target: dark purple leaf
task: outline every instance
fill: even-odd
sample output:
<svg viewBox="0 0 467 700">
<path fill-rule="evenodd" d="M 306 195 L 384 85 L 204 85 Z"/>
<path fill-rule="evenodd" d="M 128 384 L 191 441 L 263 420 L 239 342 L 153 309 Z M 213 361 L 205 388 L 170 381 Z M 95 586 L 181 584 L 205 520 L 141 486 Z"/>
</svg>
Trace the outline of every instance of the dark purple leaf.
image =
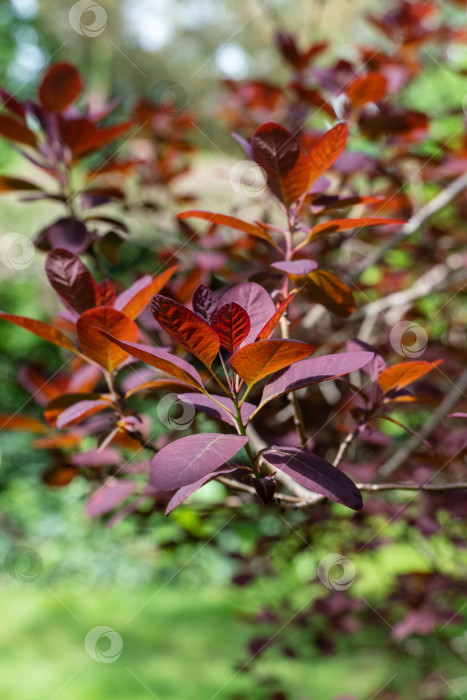
<svg viewBox="0 0 467 700">
<path fill-rule="evenodd" d="M 98 305 L 96 297 L 98 288 L 93 276 L 79 258 L 68 250 L 57 248 L 48 254 L 45 266 L 45 270 L 50 283 L 66 304 L 79 313 Z"/>
<path fill-rule="evenodd" d="M 220 305 L 224 305 L 229 303 L 234 302 L 243 308 L 248 314 L 250 318 L 250 331 L 245 340 L 241 343 L 240 347 L 255 341 L 257 336 L 268 320 L 272 317 L 276 310 L 275 306 L 270 296 L 263 287 L 254 282 L 249 282 L 243 284 L 237 285 L 224 293 L 220 300 Z"/>
<path fill-rule="evenodd" d="M 220 300 L 215 293 L 204 285 L 200 285 L 194 293 L 192 301 L 193 311 L 207 322 L 210 323 L 212 317 L 218 308 Z"/>
<path fill-rule="evenodd" d="M 187 498 L 198 490 L 207 483 L 218 476 L 230 473 L 236 470 L 235 466 L 224 465 L 226 466 L 220 468 L 213 472 L 206 475 L 202 478 L 192 484 L 183 487 L 177 490 L 167 506 L 165 514 L 167 515 L 182 503 Z"/>
<path fill-rule="evenodd" d="M 348 353 L 333 354 L 315 358 L 306 359 L 296 363 L 289 368 L 275 374 L 264 388 L 261 405 L 282 394 L 313 384 L 332 379 L 362 368 L 373 358 L 373 353 L 367 352 L 352 352 Z"/>
<path fill-rule="evenodd" d="M 78 255 L 86 251 L 89 246 L 91 239 L 84 223 L 78 219 L 72 218 L 65 218 L 59 220 L 41 232 L 47 239 L 52 248 L 59 248 L 67 250 Z"/>
<path fill-rule="evenodd" d="M 257 478 L 252 478 L 252 483 L 254 488 L 264 505 L 268 505 L 272 500 L 274 496 L 276 489 L 276 481 L 275 477 L 271 476 L 267 476 L 259 479 Z"/>
<path fill-rule="evenodd" d="M 194 483 L 223 465 L 237 453 L 248 441 L 248 437 L 207 433 L 182 438 L 164 447 L 156 454 L 151 463 L 150 476 L 150 482 L 153 487 L 159 490 L 173 490 Z"/>
<path fill-rule="evenodd" d="M 266 451 L 263 455 L 268 462 L 310 490 L 355 510 L 359 510 L 364 506 L 360 492 L 352 480 L 338 469 L 320 457 L 301 448 L 289 447 L 281 447 Z"/>
</svg>

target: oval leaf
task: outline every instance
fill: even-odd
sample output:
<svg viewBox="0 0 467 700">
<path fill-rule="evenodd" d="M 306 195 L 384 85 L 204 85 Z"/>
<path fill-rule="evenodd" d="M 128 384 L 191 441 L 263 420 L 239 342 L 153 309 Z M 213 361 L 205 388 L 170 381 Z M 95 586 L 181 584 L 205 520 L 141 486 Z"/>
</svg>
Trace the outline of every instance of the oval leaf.
<svg viewBox="0 0 467 700">
<path fill-rule="evenodd" d="M 352 480 L 341 471 L 317 455 L 299 448 L 288 447 L 286 448 L 277 448 L 277 451 L 267 451 L 263 453 L 266 460 L 280 470 L 288 475 L 307 488 L 329 499 L 342 504 L 354 510 L 360 510 L 363 506 L 362 495 Z"/>
<path fill-rule="evenodd" d="M 55 290 L 68 306 L 80 313 L 96 306 L 98 287 L 93 276 L 79 258 L 68 250 L 57 248 L 48 254 L 45 266 L 45 270 L 50 283 Z"/>
<path fill-rule="evenodd" d="M 131 480 L 110 478 L 93 494 L 86 504 L 85 509 L 88 516 L 93 517 L 99 517 L 115 509 L 120 505 L 135 492 L 139 485 L 137 481 Z"/>
<path fill-rule="evenodd" d="M 108 307 L 96 307 L 85 312 L 81 315 L 77 323 L 77 333 L 80 346 L 84 354 L 109 372 L 113 372 L 128 356 L 128 352 L 120 347 L 103 335 L 102 330 L 115 335 L 127 342 L 133 342 L 137 340 L 138 334 L 138 326 L 130 319 L 119 311 Z"/>
<path fill-rule="evenodd" d="M 81 75 L 75 67 L 69 63 L 65 62 L 60 62 L 52 66 L 46 73 L 39 88 L 39 97 L 42 105 L 47 112 L 61 112 L 78 98 L 83 89 L 83 83 Z"/>
<path fill-rule="evenodd" d="M 264 377 L 305 358 L 313 352 L 314 346 L 300 341 L 276 339 L 278 340 L 266 340 L 246 345 L 238 350 L 230 359 L 230 367 L 250 386 Z"/>
<path fill-rule="evenodd" d="M 351 229 L 384 225 L 401 225 L 407 222 L 402 220 L 380 217 L 365 217 L 367 218 L 347 219 L 336 219 L 319 224 L 313 228 L 307 240 L 307 243 L 312 240 L 316 240 L 318 237 Z"/>
<path fill-rule="evenodd" d="M 110 333 L 104 332 L 104 334 L 109 340 L 117 345 L 127 353 L 140 360 L 180 380 L 198 390 L 204 392 L 201 378 L 198 372 L 188 363 L 174 355 L 162 349 L 126 342 L 112 336 Z M 137 389 L 132 392 L 146 388 L 151 388 L 152 382 L 146 382 Z"/>
<path fill-rule="evenodd" d="M 220 344 L 217 334 L 207 323 L 193 312 L 172 299 L 156 294 L 151 298 L 150 308 L 155 318 L 162 327 L 183 346 L 199 359 L 207 366 L 210 367 L 219 350 Z"/>
<path fill-rule="evenodd" d="M 355 303 L 352 291 L 342 280 L 335 275 L 325 270 L 315 270 L 308 274 L 305 285 L 311 296 L 314 302 L 321 304 L 330 311 L 339 317 L 346 318 L 352 314 L 355 309 Z"/>
<path fill-rule="evenodd" d="M 99 399 L 101 400 L 85 400 L 77 402 L 61 412 L 56 421 L 56 426 L 60 429 L 72 424 L 77 424 L 86 418 L 111 407 L 108 400 Z"/>
<path fill-rule="evenodd" d="M 213 328 L 219 337 L 220 343 L 231 355 L 247 337 L 250 330 L 250 320 L 248 314 L 241 306 L 234 302 L 231 302 L 224 305 L 215 312 L 211 322 L 211 328 Z"/>
<path fill-rule="evenodd" d="M 285 370 L 272 378 L 264 388 L 261 405 L 283 394 L 314 384 L 333 379 L 357 370 L 368 364 L 374 357 L 374 353 L 362 351 L 328 355 L 304 360 Z"/>
<path fill-rule="evenodd" d="M 271 266 L 272 267 L 286 273 L 290 275 L 301 276 L 306 275 L 317 268 L 317 262 L 313 260 L 309 260 L 303 259 L 304 260 L 290 261 L 281 261 L 276 263 L 272 263 Z"/>
<path fill-rule="evenodd" d="M 195 313 L 203 318 L 206 322 L 210 323 L 212 317 L 218 308 L 219 306 L 219 297 L 207 287 L 201 284 L 196 290 L 193 296 L 192 303 L 193 309 Z"/>
<path fill-rule="evenodd" d="M 214 224 L 222 225 L 231 228 L 242 231 L 255 237 L 265 240 L 276 248 L 278 247 L 272 237 L 261 227 L 242 220 L 232 216 L 200 210 L 191 210 L 178 214 L 178 219 L 183 219 L 192 217 L 206 220 Z"/>
<path fill-rule="evenodd" d="M 204 395 L 196 393 L 184 393 L 178 395 L 181 402 L 193 406 L 198 410 L 236 427 L 237 425 L 235 418 L 235 407 L 233 401 L 225 396 L 215 395 Z M 243 423 L 246 424 L 256 407 L 252 404 L 244 401 L 240 410 Z M 219 403 L 227 409 L 229 409 L 224 411 L 219 404 Z"/>
<path fill-rule="evenodd" d="M 306 158 L 308 169 L 308 177 L 307 190 L 309 190 L 315 181 L 327 171 L 332 166 L 344 149 L 348 138 L 348 126 L 344 123 L 340 123 L 323 135 L 314 145 L 307 154 Z"/>
<path fill-rule="evenodd" d="M 243 345 L 254 342 L 258 334 L 263 328 L 265 324 L 274 314 L 276 310 L 274 303 L 266 290 L 258 284 L 254 282 L 249 282 L 243 284 L 237 285 L 229 290 L 221 297 L 220 304 L 224 305 L 228 303 L 234 302 L 241 306 L 247 313 L 250 319 L 250 331 L 247 337 L 243 342 Z"/>
<path fill-rule="evenodd" d="M 182 438 L 164 447 L 156 454 L 151 463 L 150 474 L 150 483 L 154 488 L 165 491 L 177 489 L 188 485 L 193 484 L 223 465 L 237 453 L 248 442 L 248 438 L 244 436 L 213 434 L 206 433 Z"/>
<path fill-rule="evenodd" d="M 35 147 L 37 146 L 37 140 L 35 134 L 27 127 L 25 123 L 4 114 L 0 114 L 0 136 L 10 140 L 30 146 Z"/>
</svg>

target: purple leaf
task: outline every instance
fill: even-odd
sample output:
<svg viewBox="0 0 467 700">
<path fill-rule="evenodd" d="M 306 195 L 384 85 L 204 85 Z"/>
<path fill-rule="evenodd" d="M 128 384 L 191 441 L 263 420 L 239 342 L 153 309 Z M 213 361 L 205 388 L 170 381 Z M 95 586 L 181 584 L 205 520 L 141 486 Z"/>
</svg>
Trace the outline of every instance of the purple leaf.
<svg viewBox="0 0 467 700">
<path fill-rule="evenodd" d="M 226 465 L 213 472 L 206 475 L 197 481 L 193 483 L 178 489 L 168 504 L 165 514 L 167 515 L 182 503 L 187 498 L 198 490 L 207 483 L 218 476 L 229 473 L 236 470 L 236 467 L 232 465 Z"/>
<path fill-rule="evenodd" d="M 48 254 L 45 266 L 45 270 L 51 286 L 69 307 L 80 313 L 96 306 L 96 295 L 97 285 L 92 275 L 78 257 L 68 250 L 57 248 Z"/>
<path fill-rule="evenodd" d="M 271 268 L 272 267 L 287 273 L 287 274 L 301 276 L 306 275 L 313 270 L 317 268 L 317 262 L 310 260 L 304 260 L 290 261 L 282 261 L 271 264 Z"/>
<path fill-rule="evenodd" d="M 267 476 L 259 479 L 257 478 L 252 478 L 252 483 L 254 488 L 264 505 L 268 505 L 273 498 L 276 490 L 276 480 L 274 476 Z"/>
<path fill-rule="evenodd" d="M 217 295 L 211 290 L 204 285 L 200 285 L 195 292 L 192 299 L 192 303 L 193 311 L 209 324 L 211 321 L 212 317 L 218 308 L 220 301 Z"/>
<path fill-rule="evenodd" d="M 239 451 L 248 441 L 248 437 L 207 433 L 182 438 L 164 447 L 156 454 L 151 463 L 150 476 L 150 482 L 153 487 L 159 490 L 173 490 L 194 483 L 223 465 Z"/>
<path fill-rule="evenodd" d="M 114 308 L 118 310 L 123 311 L 128 302 L 142 290 L 144 289 L 152 282 L 153 278 L 151 275 L 145 275 L 139 279 L 128 288 L 118 295 L 114 305 Z"/>
<path fill-rule="evenodd" d="M 138 481 L 133 481 L 120 479 L 110 478 L 94 493 L 88 501 L 85 507 L 86 513 L 92 517 L 98 517 L 112 511 L 128 498 L 135 490 L 138 486 Z"/>
<path fill-rule="evenodd" d="M 359 510 L 364 506 L 360 492 L 352 480 L 338 469 L 320 457 L 301 448 L 287 447 L 278 447 L 263 453 L 266 460 L 280 470 L 285 473 L 310 490 L 355 510 Z"/>
<path fill-rule="evenodd" d="M 256 283 L 252 282 L 237 285 L 224 293 L 220 300 L 220 304 L 223 305 L 234 302 L 243 308 L 248 314 L 250 318 L 250 331 L 248 335 L 239 347 L 254 342 L 258 334 L 263 328 L 267 321 L 272 317 L 276 310 L 276 308 L 270 296 L 263 287 Z"/>
<path fill-rule="evenodd" d="M 60 429 L 78 420 L 78 419 L 83 420 L 87 417 L 101 411 L 112 407 L 109 401 L 100 399 L 101 400 L 86 400 L 80 401 L 70 406 L 60 413 L 56 421 L 56 426 Z"/>
<path fill-rule="evenodd" d="M 356 352 L 363 351 L 372 352 L 374 355 L 373 359 L 364 367 L 363 371 L 368 375 L 369 375 L 373 382 L 376 382 L 381 372 L 387 369 L 387 365 L 382 355 L 373 346 L 358 339 L 354 338 L 347 342 L 347 352 Z"/>
<path fill-rule="evenodd" d="M 179 399 L 183 402 L 191 404 L 198 410 L 236 427 L 236 422 L 233 416 L 235 415 L 235 407 L 232 401 L 226 397 L 218 395 L 212 395 L 216 400 L 230 410 L 233 415 L 230 415 L 227 411 L 223 411 L 219 405 L 209 396 L 202 394 L 187 392 L 182 394 L 178 394 Z M 252 403 L 244 402 L 241 408 L 241 414 L 244 425 L 246 423 L 256 407 Z"/>
<path fill-rule="evenodd" d="M 86 251 L 89 246 L 91 239 L 84 223 L 78 219 L 72 218 L 65 218 L 57 221 L 42 232 L 45 235 L 53 249 L 58 248 L 67 250 L 78 255 Z"/>
<path fill-rule="evenodd" d="M 241 147 L 250 160 L 254 161 L 253 154 L 253 150 L 251 144 L 245 139 L 239 135 L 233 132 L 232 135 L 233 137 Z"/>
<path fill-rule="evenodd" d="M 109 447 L 101 450 L 92 450 L 75 454 L 71 458 L 71 462 L 74 466 L 95 468 L 105 466 L 112 466 L 119 465 L 122 460 L 122 457 L 119 451 Z"/>
<path fill-rule="evenodd" d="M 264 389 L 261 401 L 261 405 L 284 393 L 338 377 L 361 368 L 373 359 L 373 353 L 367 352 L 352 352 L 348 353 L 333 354 L 315 358 L 305 359 L 274 375 Z"/>
</svg>

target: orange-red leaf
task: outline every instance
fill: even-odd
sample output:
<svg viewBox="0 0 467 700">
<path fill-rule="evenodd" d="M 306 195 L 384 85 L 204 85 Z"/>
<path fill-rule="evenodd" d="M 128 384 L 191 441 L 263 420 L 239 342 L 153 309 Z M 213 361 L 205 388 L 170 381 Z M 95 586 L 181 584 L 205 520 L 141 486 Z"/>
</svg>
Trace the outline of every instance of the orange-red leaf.
<svg viewBox="0 0 467 700">
<path fill-rule="evenodd" d="M 345 318 L 352 314 L 355 309 L 355 303 L 352 291 L 343 281 L 333 274 L 325 270 L 317 269 L 308 274 L 306 282 L 306 287 L 313 301 L 320 303 L 330 311 L 338 316 Z"/>
<path fill-rule="evenodd" d="M 414 361 L 402 363 L 389 367 L 381 373 L 378 379 L 378 383 L 384 394 L 394 390 L 398 390 L 410 384 L 434 369 L 437 366 L 444 360 L 439 360 L 433 363 L 425 361 Z"/>
<path fill-rule="evenodd" d="M 313 346 L 300 341 L 275 339 L 256 342 L 244 346 L 235 352 L 230 361 L 231 368 L 250 386 L 264 377 L 288 366 L 309 356 L 314 350 Z"/>
<path fill-rule="evenodd" d="M 300 198 L 308 189 L 309 169 L 307 161 L 296 138 L 291 133 L 281 126 L 272 122 L 268 122 L 259 127 L 251 139 L 252 152 L 255 162 L 264 169 L 267 175 L 267 183 L 274 195 L 288 207 Z"/>
<path fill-rule="evenodd" d="M 256 337 L 256 341 L 260 341 L 268 339 L 274 330 L 296 293 L 291 293 L 286 299 L 282 301 L 274 314 L 265 325 Z"/>
<path fill-rule="evenodd" d="M 83 353 L 92 360 L 103 367 L 109 372 L 113 372 L 123 361 L 127 359 L 128 353 L 102 334 L 101 329 L 106 331 L 125 341 L 136 342 L 138 335 L 138 326 L 123 313 L 109 307 L 96 307 L 85 312 L 81 315 L 77 323 L 77 333 L 80 346 Z"/>
<path fill-rule="evenodd" d="M 403 220 L 380 217 L 363 217 L 365 218 L 347 219 L 336 219 L 319 224 L 313 228 L 306 242 L 308 242 L 324 235 L 341 232 L 346 230 L 372 226 L 387 225 L 401 225 L 407 222 Z"/>
<path fill-rule="evenodd" d="M 265 240 L 275 247 L 277 248 L 277 245 L 271 236 L 264 229 L 259 226 L 242 220 L 232 216 L 200 210 L 189 210 L 178 214 L 178 219 L 184 219 L 192 217 L 206 220 L 212 223 L 225 226 L 248 233 L 250 235 Z"/>
<path fill-rule="evenodd" d="M 39 419 L 30 416 L 18 414 L 0 414 L 0 430 L 18 430 L 42 434 L 47 433 L 47 426 Z"/>
<path fill-rule="evenodd" d="M 25 317 L 9 314 L 5 312 L 0 312 L 0 317 L 8 321 L 26 329 L 45 340 L 54 344 L 65 348 L 76 353 L 76 349 L 72 342 L 62 331 L 47 323 Z"/>
<path fill-rule="evenodd" d="M 220 344 L 232 354 L 247 337 L 250 330 L 250 319 L 248 314 L 238 303 L 232 302 L 223 306 L 216 311 L 211 321 L 211 326 L 216 332 L 219 337 Z"/>
<path fill-rule="evenodd" d="M 348 126 L 344 123 L 340 123 L 322 136 L 317 143 L 312 146 L 306 157 L 308 172 L 308 177 L 307 190 L 309 190 L 313 183 L 331 167 L 343 151 L 347 142 L 348 132 Z"/>
<path fill-rule="evenodd" d="M 365 75 L 356 77 L 348 87 L 346 92 L 349 99 L 354 107 L 360 107 L 369 102 L 379 102 L 385 97 L 388 83 L 384 75 L 376 72 L 372 72 Z"/>
<path fill-rule="evenodd" d="M 26 124 L 14 118 L 4 114 L 0 114 L 0 136 L 29 146 L 36 147 L 37 141 L 35 134 L 26 125 Z"/>
<path fill-rule="evenodd" d="M 158 293 L 164 287 L 175 271 L 177 267 L 176 264 L 154 278 L 148 275 L 135 282 L 129 289 L 121 293 L 117 299 L 114 307 L 132 319 L 136 318 L 144 309 L 148 304 L 152 296 Z"/>
<path fill-rule="evenodd" d="M 39 96 L 41 103 L 47 112 L 61 112 L 65 109 L 77 99 L 83 90 L 83 83 L 82 78 L 78 70 L 72 64 L 65 62 L 61 62 L 53 65 L 46 73 L 39 88 Z"/>
<path fill-rule="evenodd" d="M 210 367 L 219 350 L 220 344 L 218 335 L 206 322 L 190 310 L 173 300 L 158 294 L 152 297 L 150 304 L 151 311 L 160 325 L 183 346 L 199 359 L 207 366 Z"/>
</svg>

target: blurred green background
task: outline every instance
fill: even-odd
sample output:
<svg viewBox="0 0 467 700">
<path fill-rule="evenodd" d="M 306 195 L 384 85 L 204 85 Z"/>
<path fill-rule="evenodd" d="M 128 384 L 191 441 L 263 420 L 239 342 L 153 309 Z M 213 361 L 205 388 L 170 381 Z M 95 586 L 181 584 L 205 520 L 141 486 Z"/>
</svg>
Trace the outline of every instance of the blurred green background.
<svg viewBox="0 0 467 700">
<path fill-rule="evenodd" d="M 358 574 L 352 591 L 374 607 L 375 625 L 340 640 L 338 654 L 323 656 L 315 649 L 312 633 L 327 622 L 317 618 L 314 630 L 290 630 L 261 611 L 279 609 L 286 597 L 293 617 L 328 592 L 316 578 L 317 563 L 329 552 L 338 552 L 345 537 L 347 514 L 338 505 L 330 509 L 330 519 L 308 532 L 301 528 L 301 514 L 264 515 L 252 504 L 241 513 L 224 509 L 209 516 L 209 503 L 218 499 L 220 484 L 209 484 L 196 500 L 167 519 L 155 513 L 142 524 L 126 520 L 111 530 L 82 513 L 88 486 L 77 478 L 68 488 L 54 491 L 40 482 L 49 455 L 31 448 L 29 436 L 18 433 L 0 434 L 0 560 L 7 562 L 12 547 L 32 548 L 36 575 L 30 583 L 18 580 L 5 569 L 0 575 L 0 697 L 18 700 L 111 700 L 245 698 L 260 699 L 282 689 L 295 699 L 375 698 L 389 681 L 402 698 L 415 698 L 417 685 L 436 665 L 450 680 L 449 697 L 467 697 L 464 659 L 452 653 L 452 638 L 465 641 L 463 626 L 451 628 L 414 652 L 388 641 L 390 630 L 377 611 L 403 573 L 467 571 L 467 553 L 461 556 L 441 533 L 424 542 L 421 535 L 374 515 L 374 532 L 382 528 L 392 545 L 380 550 L 351 555 Z M 122 110 L 162 80 L 174 80 L 186 90 L 190 108 L 200 115 L 202 155 L 195 161 L 200 168 L 221 163 L 216 148 L 234 150 L 228 130 L 208 115 L 220 94 L 220 77 L 280 79 L 282 69 L 272 41 L 276 27 L 296 30 L 303 43 L 329 38 L 340 56 L 352 55 L 354 41 L 375 41 L 375 34 L 362 19 L 375 3 L 357 0 L 248 2 L 205 0 L 113 0 L 103 3 L 106 29 L 92 37 L 82 35 L 69 24 L 71 4 L 50 0 L 18 0 L 0 3 L 0 83 L 22 98 L 34 94 L 41 71 L 51 60 L 72 59 L 82 71 L 97 104 L 117 94 L 123 101 Z M 29 399 L 16 380 L 17 362 L 37 362 L 59 368 L 57 351 L 19 329 L 2 326 L 0 336 L 1 364 L 0 399 L 2 412 L 16 411 Z M 0 267 L 0 307 L 10 312 L 44 318 L 57 308 L 44 283 L 42 256 L 36 253 L 33 265 L 23 272 Z M 465 94 L 465 83 L 450 80 L 448 72 L 433 61 L 429 73 L 412 87 L 406 101 L 429 111 L 440 102 L 460 105 Z M 51 217 L 50 204 L 18 205 L 14 197 L 1 199 L 1 234 L 13 231 L 32 237 Z M 110 627 L 121 636 L 121 655 L 112 663 L 96 663 L 85 650 L 86 635 L 97 626 Z M 241 560 L 255 560 L 258 536 L 274 538 L 253 583 L 247 586 L 232 585 L 232 578 L 242 572 Z M 9 145 L 0 141 L 0 168 L 3 173 L 23 168 Z M 251 664 L 250 640 L 256 638 L 280 640 Z M 282 649 L 295 644 L 301 647 L 301 657 L 286 656 Z M 205 205 L 210 195 L 207 183 L 196 183 Z M 105 654 L 108 640 L 101 638 L 99 649 Z M 460 539 L 467 534 L 458 523 Z M 304 536 L 310 545 L 302 550 Z"/>
</svg>

